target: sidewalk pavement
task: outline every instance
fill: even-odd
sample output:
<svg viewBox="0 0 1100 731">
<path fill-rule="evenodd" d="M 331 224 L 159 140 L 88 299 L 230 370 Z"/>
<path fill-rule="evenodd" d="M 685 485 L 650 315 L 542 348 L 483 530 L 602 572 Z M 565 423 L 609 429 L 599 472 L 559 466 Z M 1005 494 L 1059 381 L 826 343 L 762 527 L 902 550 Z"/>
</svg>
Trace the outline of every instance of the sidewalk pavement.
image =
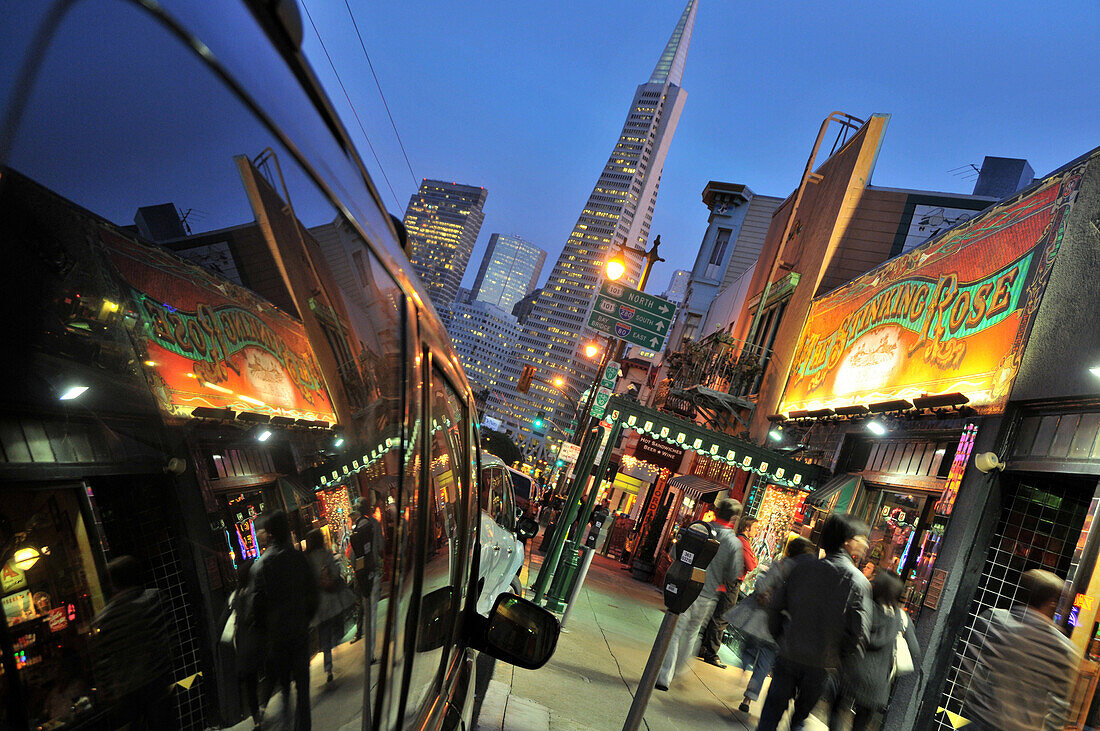
<svg viewBox="0 0 1100 731">
<path fill-rule="evenodd" d="M 540 731 L 567 731 L 622 728 L 665 610 L 660 591 L 653 585 L 636 581 L 622 565 L 596 554 L 585 583 L 560 638 L 553 658 L 542 668 L 532 671 L 498 663 L 475 725 L 477 729 Z M 723 670 L 696 659 L 674 679 L 668 692 L 654 690 L 646 712 L 644 727 L 653 730 L 696 728 L 755 729 L 762 701 L 753 703 L 749 715 L 736 710 L 750 675 L 732 666 L 732 652 L 723 646 L 720 654 L 729 667 Z M 530 585 L 542 560 L 536 554 L 523 585 Z M 811 716 L 805 727 L 811 731 L 823 730 L 826 726 Z"/>
</svg>

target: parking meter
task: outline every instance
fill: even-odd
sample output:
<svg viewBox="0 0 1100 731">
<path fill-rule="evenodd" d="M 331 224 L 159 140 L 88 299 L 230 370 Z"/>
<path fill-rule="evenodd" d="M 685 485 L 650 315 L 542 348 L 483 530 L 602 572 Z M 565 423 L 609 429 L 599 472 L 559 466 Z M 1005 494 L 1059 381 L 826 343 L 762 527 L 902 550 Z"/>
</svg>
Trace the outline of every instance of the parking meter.
<svg viewBox="0 0 1100 731">
<path fill-rule="evenodd" d="M 585 546 L 592 549 L 595 549 L 604 522 L 608 515 L 601 513 L 594 514 L 591 526 L 585 541 Z"/>
<path fill-rule="evenodd" d="M 697 521 L 682 531 L 672 551 L 673 562 L 665 574 L 664 599 L 668 611 L 674 614 L 681 614 L 688 609 L 700 593 L 706 578 L 706 568 L 716 554 L 719 547 L 715 529 L 708 523 Z"/>
</svg>

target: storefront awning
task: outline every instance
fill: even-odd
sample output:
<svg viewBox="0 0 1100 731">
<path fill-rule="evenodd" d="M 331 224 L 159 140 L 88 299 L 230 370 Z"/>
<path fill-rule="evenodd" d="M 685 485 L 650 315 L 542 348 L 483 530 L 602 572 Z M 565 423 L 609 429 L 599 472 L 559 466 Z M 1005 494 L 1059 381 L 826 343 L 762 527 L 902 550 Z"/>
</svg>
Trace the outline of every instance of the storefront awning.
<svg viewBox="0 0 1100 731">
<path fill-rule="evenodd" d="M 847 490 L 849 494 L 849 499 L 862 480 L 860 475 L 844 473 L 836 475 L 805 498 L 804 505 L 822 509 L 826 509 L 830 500 L 836 495 Z"/>
<path fill-rule="evenodd" d="M 742 470 L 760 475 L 770 483 L 810 491 L 823 480 L 826 473 L 822 468 L 796 460 L 786 455 L 718 431 L 712 430 L 688 420 L 644 406 L 624 396 L 613 396 L 607 404 L 605 420 L 657 440 L 706 455 L 714 460 L 732 465 Z"/>
<path fill-rule="evenodd" d="M 667 485 L 682 490 L 686 496 L 695 500 L 699 500 L 705 495 L 716 493 L 722 490 L 728 489 L 728 485 L 709 480 L 696 475 L 683 475 L 672 478 Z"/>
</svg>

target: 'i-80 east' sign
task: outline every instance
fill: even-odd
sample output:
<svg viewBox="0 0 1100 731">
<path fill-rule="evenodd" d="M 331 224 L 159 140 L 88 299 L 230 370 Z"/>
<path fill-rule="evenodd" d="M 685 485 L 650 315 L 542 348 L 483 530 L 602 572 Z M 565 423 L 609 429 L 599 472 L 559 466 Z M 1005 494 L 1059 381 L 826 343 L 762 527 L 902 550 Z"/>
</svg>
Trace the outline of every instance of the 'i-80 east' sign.
<svg viewBox="0 0 1100 731">
<path fill-rule="evenodd" d="M 596 299 L 588 325 L 598 331 L 654 351 L 662 347 L 676 312 L 676 306 L 671 302 L 613 282 L 604 282 Z"/>
</svg>

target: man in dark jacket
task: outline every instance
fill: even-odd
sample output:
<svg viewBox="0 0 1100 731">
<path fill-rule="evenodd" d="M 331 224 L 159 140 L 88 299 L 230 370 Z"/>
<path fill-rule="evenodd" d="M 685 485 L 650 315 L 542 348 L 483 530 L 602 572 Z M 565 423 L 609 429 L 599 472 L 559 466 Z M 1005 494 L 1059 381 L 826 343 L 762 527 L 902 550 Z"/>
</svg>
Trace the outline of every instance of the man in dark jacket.
<svg viewBox="0 0 1100 731">
<path fill-rule="evenodd" d="M 284 708 L 290 708 L 290 683 L 294 683 L 296 691 L 295 730 L 302 731 L 311 728 L 311 713 L 309 695 L 309 625 L 319 605 L 319 590 L 307 558 L 292 545 L 287 515 L 282 510 L 273 510 L 264 513 L 257 522 L 257 537 L 260 545 L 267 548 L 254 565 L 251 573 L 253 591 L 252 602 L 253 625 L 262 633 L 265 649 L 265 665 L 267 669 L 267 685 L 277 683 L 284 691 Z"/>
<path fill-rule="evenodd" d="M 792 699 L 795 703 L 790 724 L 791 731 L 799 731 L 821 695 L 830 669 L 839 667 L 843 654 L 861 651 L 869 637 L 872 612 L 869 582 L 856 567 L 853 556 L 861 557 L 866 550 L 868 530 L 866 525 L 849 515 L 833 513 L 826 520 L 820 542 L 826 556 L 820 560 L 800 562 L 793 567 L 786 581 L 777 588 L 768 608 L 769 628 L 779 645 L 778 658 L 772 672 L 772 683 L 762 709 L 757 731 L 774 731 Z M 784 613 L 790 618 L 785 624 Z"/>
<path fill-rule="evenodd" d="M 122 556 L 108 563 L 108 575 L 115 592 L 110 601 L 93 619 L 93 650 L 96 680 L 102 699 L 114 707 L 112 727 L 129 725 L 135 729 L 171 728 L 176 724 L 170 697 L 172 663 L 168 638 L 168 623 L 161 607 L 157 589 L 142 589 L 141 566 L 133 556 Z"/>
<path fill-rule="evenodd" d="M 375 641 L 375 622 L 378 603 L 380 599 L 380 589 L 382 562 L 383 535 L 380 523 L 375 517 L 371 501 L 366 496 L 355 499 L 352 507 L 351 518 L 353 523 L 350 538 L 352 567 L 359 596 L 357 608 L 357 627 L 354 642 L 362 637 L 366 624 L 366 633 L 371 643 Z M 372 644 L 372 659 L 375 652 Z"/>
</svg>

